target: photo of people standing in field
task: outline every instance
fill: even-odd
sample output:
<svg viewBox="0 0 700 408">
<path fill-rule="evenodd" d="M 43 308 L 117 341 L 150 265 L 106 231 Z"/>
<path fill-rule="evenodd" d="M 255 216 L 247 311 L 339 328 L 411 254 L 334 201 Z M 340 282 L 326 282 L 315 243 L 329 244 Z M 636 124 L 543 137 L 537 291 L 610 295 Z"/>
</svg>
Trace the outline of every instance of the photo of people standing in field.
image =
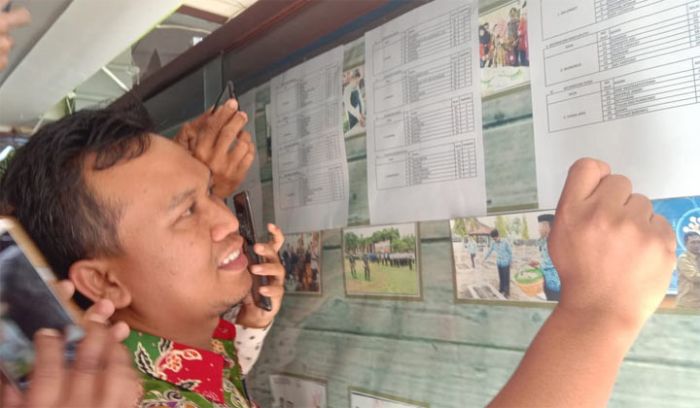
<svg viewBox="0 0 700 408">
<path fill-rule="evenodd" d="M 416 224 L 403 224 L 398 225 L 375 227 L 350 228 L 343 230 L 343 251 L 345 288 L 347 296 L 373 296 L 393 298 L 421 298 L 421 291 Z"/>
</svg>

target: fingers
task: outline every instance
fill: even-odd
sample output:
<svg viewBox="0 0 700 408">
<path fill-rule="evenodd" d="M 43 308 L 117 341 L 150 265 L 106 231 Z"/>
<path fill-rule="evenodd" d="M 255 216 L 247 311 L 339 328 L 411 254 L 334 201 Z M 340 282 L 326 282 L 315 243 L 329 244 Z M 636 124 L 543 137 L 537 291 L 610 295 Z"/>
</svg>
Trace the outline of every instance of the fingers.
<svg viewBox="0 0 700 408">
<path fill-rule="evenodd" d="M 98 399 L 102 407 L 112 407 L 116 408 L 137 406 L 142 396 L 143 392 L 142 384 L 139 377 L 136 372 L 132 367 L 130 355 L 127 349 L 122 344 L 116 344 L 108 351 L 106 362 L 106 366 L 102 379 L 102 383 L 100 388 L 101 394 Z"/>
<path fill-rule="evenodd" d="M 115 311 L 115 306 L 109 299 L 101 299 L 93 304 L 85 313 L 83 319 L 83 323 L 86 325 L 92 322 L 99 322 L 106 325 Z M 117 343 L 123 341 L 129 334 L 129 326 L 124 322 L 118 322 L 108 328 L 113 338 Z"/>
<path fill-rule="evenodd" d="M 62 280 L 54 283 L 52 287 L 61 300 L 66 301 L 70 301 L 75 292 L 75 286 L 70 280 L 66 279 L 67 280 Z"/>
<path fill-rule="evenodd" d="M 86 334 L 84 338 L 77 348 L 76 358 L 70 373 L 70 384 L 68 388 L 68 395 L 71 402 L 75 404 L 82 403 L 92 400 L 100 384 L 100 377 L 103 373 L 105 366 L 106 357 L 111 349 L 117 345 L 112 338 L 107 327 L 101 322 L 93 321 L 86 325 Z"/>
<path fill-rule="evenodd" d="M 0 54 L 5 54 L 9 53 L 10 50 L 14 44 L 14 40 L 8 35 L 3 35 L 5 36 L 0 36 Z"/>
<path fill-rule="evenodd" d="M 270 223 L 267 226 L 268 231 L 270 234 L 270 240 L 268 243 L 273 249 L 276 255 L 282 247 L 284 243 L 285 239 L 283 232 L 280 227 L 274 224 Z"/>
<path fill-rule="evenodd" d="M 22 398 L 22 394 L 15 387 L 10 384 L 3 384 L 2 387 L 3 387 L 0 402 L 0 406 L 7 408 L 21 408 L 23 403 Z"/>
<path fill-rule="evenodd" d="M 599 200 L 607 205 L 611 205 L 616 207 L 624 205 L 630 198 L 633 187 L 631 182 L 627 177 L 620 175 L 608 175 L 602 179 L 598 187 L 591 197 L 593 199 Z"/>
<path fill-rule="evenodd" d="M 36 334 L 34 338 L 34 342 L 36 350 L 35 366 L 31 376 L 31 387 L 26 396 L 27 402 L 27 406 L 52 406 L 60 398 L 60 394 L 65 380 L 64 357 L 64 342 L 62 336 L 58 331 L 51 329 L 40 329 Z"/>
<path fill-rule="evenodd" d="M 248 121 L 248 117 L 246 113 L 241 111 L 237 111 L 226 124 L 222 127 L 218 137 L 214 145 L 215 155 L 219 158 L 224 158 L 229 152 L 229 150 L 233 142 L 243 130 Z M 246 148 L 244 152 L 242 152 L 241 156 L 247 152 L 247 144 L 237 144 L 233 151 L 234 151 L 241 146 L 245 146 Z"/>
<path fill-rule="evenodd" d="M 209 115 L 200 130 L 195 153 L 197 157 L 203 160 L 208 160 L 211 156 L 211 152 L 223 127 L 231 121 L 236 114 L 238 106 L 237 100 L 231 99 L 222 106 L 213 114 Z"/>
<path fill-rule="evenodd" d="M 4 13 L 0 12 L 0 34 L 4 34 L 8 33 L 11 29 L 26 25 L 30 22 L 31 18 L 30 14 L 27 9 L 23 8 L 16 8 L 18 9 L 13 9 L 8 13 Z M 0 9 L 5 7 L 7 0 L 0 2 Z"/>
<path fill-rule="evenodd" d="M 120 343 L 128 337 L 130 333 L 130 329 L 127 323 L 123 322 L 124 321 L 119 321 L 110 327 L 110 331 L 112 336 L 115 341 Z"/>
<path fill-rule="evenodd" d="M 273 299 L 278 299 L 283 296 L 285 291 L 283 285 L 266 285 L 268 286 L 263 286 L 259 288 L 259 293 L 263 296 L 269 297 Z"/>
<path fill-rule="evenodd" d="M 625 207 L 632 215 L 641 219 L 651 221 L 653 214 L 653 206 L 650 200 L 646 196 L 639 194 L 634 193 L 630 195 L 626 203 L 625 202 Z"/>
<path fill-rule="evenodd" d="M 111 317 L 115 310 L 114 304 L 109 300 L 105 299 L 101 299 L 93 304 L 86 312 L 84 316 L 84 323 L 86 326 L 90 322 L 98 322 L 103 324 L 107 323 L 109 318 Z"/>
<path fill-rule="evenodd" d="M 563 189 L 559 203 L 560 207 L 585 200 L 593 194 L 603 179 L 611 173 L 610 166 L 601 161 L 588 158 L 584 158 L 577 161 L 571 166 Z"/>
<path fill-rule="evenodd" d="M 191 152 L 194 147 L 196 143 L 196 136 L 195 125 L 191 122 L 184 125 L 174 139 L 174 141 L 182 146 Z"/>
<path fill-rule="evenodd" d="M 650 221 L 653 229 L 656 233 L 659 238 L 664 242 L 668 251 L 675 256 L 675 253 L 677 245 L 676 236 L 674 231 L 672 227 L 665 217 L 657 214 L 653 214 Z"/>
<path fill-rule="evenodd" d="M 250 272 L 256 275 L 277 278 L 284 278 L 285 273 L 284 269 L 281 264 L 266 263 L 264 264 L 254 265 L 250 267 Z"/>
</svg>

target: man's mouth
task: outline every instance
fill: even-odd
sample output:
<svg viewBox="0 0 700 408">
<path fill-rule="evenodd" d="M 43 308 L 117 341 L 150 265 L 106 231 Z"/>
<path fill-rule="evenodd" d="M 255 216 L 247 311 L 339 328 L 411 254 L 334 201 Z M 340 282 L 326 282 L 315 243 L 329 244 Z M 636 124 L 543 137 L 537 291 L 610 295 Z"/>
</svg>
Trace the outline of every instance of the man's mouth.
<svg viewBox="0 0 700 408">
<path fill-rule="evenodd" d="M 244 255 L 241 247 L 233 250 L 224 258 L 218 263 L 218 268 L 228 270 L 241 270 L 246 268 L 247 264 L 247 259 Z"/>
</svg>

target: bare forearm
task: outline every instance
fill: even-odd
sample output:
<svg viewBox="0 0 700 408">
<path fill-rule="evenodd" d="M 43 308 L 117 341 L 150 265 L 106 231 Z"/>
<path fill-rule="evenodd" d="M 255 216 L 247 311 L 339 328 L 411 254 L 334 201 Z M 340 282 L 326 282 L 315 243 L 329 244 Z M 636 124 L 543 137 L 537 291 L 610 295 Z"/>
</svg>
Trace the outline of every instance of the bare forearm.
<svg viewBox="0 0 700 408">
<path fill-rule="evenodd" d="M 603 316 L 595 321 L 584 319 L 561 309 L 555 309 L 532 343 L 515 373 L 489 406 L 494 408 L 505 407 L 606 407 L 619 368 L 624 357 L 637 335 L 636 329 L 624 330 Z"/>
</svg>

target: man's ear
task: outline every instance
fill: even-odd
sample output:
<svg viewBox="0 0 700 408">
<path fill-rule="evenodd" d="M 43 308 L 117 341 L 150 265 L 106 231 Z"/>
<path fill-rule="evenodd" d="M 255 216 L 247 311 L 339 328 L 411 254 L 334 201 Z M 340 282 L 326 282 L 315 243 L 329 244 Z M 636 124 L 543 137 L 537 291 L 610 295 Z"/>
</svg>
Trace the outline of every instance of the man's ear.
<svg viewBox="0 0 700 408">
<path fill-rule="evenodd" d="M 73 263 L 69 269 L 69 274 L 70 280 L 74 283 L 76 290 L 92 301 L 95 302 L 101 299 L 107 299 L 113 302 L 116 309 L 124 308 L 131 303 L 131 294 L 127 287 L 123 285 L 116 275 L 110 261 L 99 259 L 84 259 Z"/>
</svg>

